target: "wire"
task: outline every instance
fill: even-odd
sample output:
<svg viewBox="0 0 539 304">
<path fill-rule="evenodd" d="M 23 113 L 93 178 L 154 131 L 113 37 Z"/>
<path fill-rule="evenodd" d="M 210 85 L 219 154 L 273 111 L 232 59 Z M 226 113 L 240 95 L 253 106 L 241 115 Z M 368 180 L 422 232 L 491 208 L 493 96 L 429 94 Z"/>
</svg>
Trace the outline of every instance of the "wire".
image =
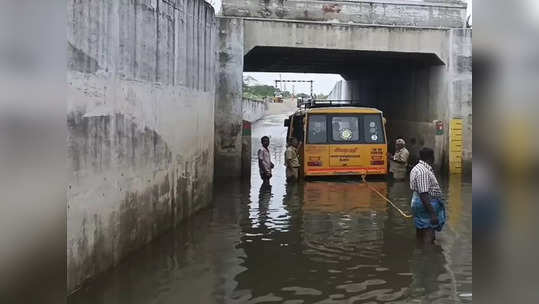
<svg viewBox="0 0 539 304">
<path fill-rule="evenodd" d="M 389 199 L 373 187 L 368 184 L 366 180 L 365 175 L 362 175 L 361 177 L 363 181 L 367 186 L 369 189 L 376 193 L 393 207 L 404 217 L 407 218 L 412 218 L 413 216 L 407 214 L 398 207 Z"/>
</svg>

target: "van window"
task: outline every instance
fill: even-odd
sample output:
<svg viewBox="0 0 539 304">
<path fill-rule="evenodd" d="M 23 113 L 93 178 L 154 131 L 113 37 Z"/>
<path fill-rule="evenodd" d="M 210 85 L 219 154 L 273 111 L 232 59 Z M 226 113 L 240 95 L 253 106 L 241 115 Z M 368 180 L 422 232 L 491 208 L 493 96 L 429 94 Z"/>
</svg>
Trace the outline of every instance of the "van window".
<svg viewBox="0 0 539 304">
<path fill-rule="evenodd" d="M 310 115 L 308 121 L 308 144 L 318 144 L 327 143 L 327 131 L 326 133 L 327 126 L 327 122 L 326 115 Z"/>
<path fill-rule="evenodd" d="M 359 127 L 359 116 L 333 116 L 332 119 L 332 142 L 355 142 L 359 141 L 360 136 Z"/>
<path fill-rule="evenodd" d="M 363 119 L 364 141 L 365 143 L 374 144 L 378 144 L 385 143 L 384 131 L 383 129 L 381 115 L 373 114 L 363 115 Z"/>
</svg>

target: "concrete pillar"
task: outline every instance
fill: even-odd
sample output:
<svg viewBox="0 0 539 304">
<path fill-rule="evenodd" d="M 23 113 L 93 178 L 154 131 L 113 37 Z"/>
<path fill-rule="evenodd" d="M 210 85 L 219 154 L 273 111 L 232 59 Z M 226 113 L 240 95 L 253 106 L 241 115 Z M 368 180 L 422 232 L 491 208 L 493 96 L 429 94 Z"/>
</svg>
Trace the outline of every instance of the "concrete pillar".
<svg viewBox="0 0 539 304">
<path fill-rule="evenodd" d="M 251 175 L 251 152 L 252 148 L 251 141 L 252 143 L 251 133 L 252 135 L 251 128 L 251 122 L 243 120 L 242 143 L 242 179 L 249 179 Z"/>
<path fill-rule="evenodd" d="M 216 89 L 215 118 L 215 178 L 232 177 L 240 177 L 242 165 L 241 162 L 242 140 L 242 94 L 243 72 L 243 20 L 235 18 L 218 18 L 219 34 L 219 56 L 218 77 Z"/>
<path fill-rule="evenodd" d="M 452 29 L 450 32 L 450 62 L 448 76 L 449 78 L 447 82 L 449 85 L 447 94 L 448 98 L 448 124 L 451 119 L 456 118 L 463 119 L 462 140 L 463 138 L 462 149 L 463 150 L 462 157 L 463 162 L 462 167 L 465 174 L 471 174 L 472 150 L 472 29 Z"/>
</svg>

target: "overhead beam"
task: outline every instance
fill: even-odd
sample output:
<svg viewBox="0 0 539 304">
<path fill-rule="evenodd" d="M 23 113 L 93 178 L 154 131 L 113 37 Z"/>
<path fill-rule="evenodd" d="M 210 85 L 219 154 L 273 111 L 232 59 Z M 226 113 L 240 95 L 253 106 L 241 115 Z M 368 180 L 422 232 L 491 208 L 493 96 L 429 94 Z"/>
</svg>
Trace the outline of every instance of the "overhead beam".
<svg viewBox="0 0 539 304">
<path fill-rule="evenodd" d="M 314 49 L 322 49 L 350 51 L 431 54 L 435 54 L 444 65 L 448 62 L 449 36 L 448 29 L 377 26 L 370 26 L 349 24 L 275 20 L 263 19 L 244 19 L 244 56 L 257 47 L 295 48 Z"/>
</svg>

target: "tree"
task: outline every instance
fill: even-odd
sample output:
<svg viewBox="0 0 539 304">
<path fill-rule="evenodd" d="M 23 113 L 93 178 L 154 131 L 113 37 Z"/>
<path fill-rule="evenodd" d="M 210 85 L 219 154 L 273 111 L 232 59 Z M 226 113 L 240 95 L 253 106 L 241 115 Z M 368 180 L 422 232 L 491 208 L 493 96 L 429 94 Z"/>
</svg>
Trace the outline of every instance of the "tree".
<svg viewBox="0 0 539 304">
<path fill-rule="evenodd" d="M 314 98 L 320 100 L 326 100 L 328 97 L 328 95 L 322 94 L 315 94 Z"/>
<path fill-rule="evenodd" d="M 245 80 L 249 81 L 252 79 L 244 79 L 243 86 L 243 96 L 246 98 L 254 99 L 258 99 L 260 100 L 265 98 L 266 97 L 271 97 L 275 96 L 277 91 L 278 91 L 275 87 L 267 85 L 249 85 Z"/>
</svg>

